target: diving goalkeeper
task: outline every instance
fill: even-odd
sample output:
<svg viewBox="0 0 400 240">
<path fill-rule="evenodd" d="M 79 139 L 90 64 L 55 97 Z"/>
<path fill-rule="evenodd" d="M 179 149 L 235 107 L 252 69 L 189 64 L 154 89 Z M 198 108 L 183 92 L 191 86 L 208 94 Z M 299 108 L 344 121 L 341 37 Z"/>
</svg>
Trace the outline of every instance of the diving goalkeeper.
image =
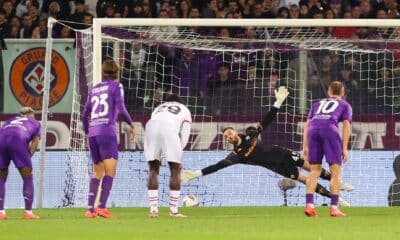
<svg viewBox="0 0 400 240">
<path fill-rule="evenodd" d="M 214 164 L 199 170 L 184 170 L 181 175 L 182 182 L 186 182 L 195 178 L 213 173 L 217 171 L 235 164 L 245 164 L 261 166 L 266 168 L 285 177 L 300 181 L 305 184 L 308 176 L 298 171 L 298 166 L 308 171 L 310 170 L 310 164 L 302 158 L 300 154 L 283 147 L 275 145 L 263 145 L 258 140 L 259 135 L 275 118 L 280 107 L 289 94 L 288 90 L 284 87 L 280 87 L 275 93 L 276 101 L 271 109 L 257 127 L 251 127 L 247 128 L 245 134 L 240 134 L 231 127 L 228 127 L 223 130 L 223 136 L 229 143 L 234 145 L 234 150 L 224 159 Z M 331 198 L 330 192 L 320 184 L 317 184 L 316 192 L 326 197 Z M 322 168 L 321 179 L 330 180 L 331 173 Z M 354 190 L 352 186 L 343 182 L 340 189 L 349 191 Z M 339 200 L 342 206 L 350 205 L 342 199 Z"/>
</svg>

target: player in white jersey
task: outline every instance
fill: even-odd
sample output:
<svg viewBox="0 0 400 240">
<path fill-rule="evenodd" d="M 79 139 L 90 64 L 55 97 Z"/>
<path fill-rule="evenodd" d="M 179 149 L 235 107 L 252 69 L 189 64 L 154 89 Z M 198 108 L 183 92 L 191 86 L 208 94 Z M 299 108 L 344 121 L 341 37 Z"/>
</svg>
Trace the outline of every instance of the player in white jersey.
<svg viewBox="0 0 400 240">
<path fill-rule="evenodd" d="M 180 194 L 180 175 L 183 149 L 184 149 L 188 141 L 190 133 L 192 119 L 189 109 L 181 103 L 179 97 L 175 95 L 170 95 L 166 97 L 165 102 L 156 108 L 153 112 L 150 120 L 147 122 L 145 130 L 144 151 L 146 159 L 149 164 L 149 172 L 148 193 L 150 205 L 150 217 L 158 217 L 158 177 L 161 160 L 161 156 L 165 157 L 169 165 L 171 173 L 170 180 L 170 208 L 169 215 L 172 217 L 186 217 L 178 212 L 178 206 Z"/>
</svg>

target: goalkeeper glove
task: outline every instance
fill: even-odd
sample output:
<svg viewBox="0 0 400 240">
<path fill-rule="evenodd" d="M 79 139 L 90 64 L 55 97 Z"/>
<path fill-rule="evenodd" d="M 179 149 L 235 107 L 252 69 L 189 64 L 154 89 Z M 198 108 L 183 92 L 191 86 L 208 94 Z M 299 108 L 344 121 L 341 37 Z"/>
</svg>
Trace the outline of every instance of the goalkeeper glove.
<svg viewBox="0 0 400 240">
<path fill-rule="evenodd" d="M 276 100 L 274 104 L 274 107 L 279 108 L 285 100 L 289 94 L 289 93 L 286 87 L 284 86 L 280 86 L 278 90 L 275 90 L 275 96 Z"/>
<path fill-rule="evenodd" d="M 181 174 L 181 179 L 183 183 L 187 182 L 191 180 L 199 177 L 203 175 L 202 174 L 201 170 L 195 170 L 197 171 L 189 170 L 183 170 Z"/>
</svg>

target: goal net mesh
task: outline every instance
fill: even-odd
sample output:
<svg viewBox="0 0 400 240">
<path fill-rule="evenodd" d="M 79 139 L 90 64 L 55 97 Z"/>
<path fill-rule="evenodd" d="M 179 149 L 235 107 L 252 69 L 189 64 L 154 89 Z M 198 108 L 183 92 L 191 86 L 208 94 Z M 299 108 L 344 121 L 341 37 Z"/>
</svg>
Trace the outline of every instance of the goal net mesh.
<svg viewBox="0 0 400 240">
<path fill-rule="evenodd" d="M 178 94 L 191 111 L 193 116 L 192 134 L 184 155 L 184 168 L 200 169 L 223 159 L 231 148 L 222 138 L 221 130 L 229 125 L 241 132 L 248 126 L 256 125 L 270 109 L 274 101 L 274 89 L 280 86 L 287 86 L 290 94 L 275 120 L 259 138 L 264 144 L 277 144 L 297 151 L 301 150 L 303 124 L 312 101 L 326 96 L 326 89 L 331 80 L 341 80 L 346 87 L 346 99 L 353 105 L 354 117 L 350 162 L 343 166 L 343 180 L 357 187 L 355 191 L 341 195 L 351 203 L 360 206 L 387 205 L 388 191 L 390 184 L 395 178 L 392 165 L 394 158 L 399 155 L 400 71 L 400 42 L 397 28 L 332 28 L 224 27 L 209 28 L 203 27 L 133 27 L 114 27 L 102 26 L 101 42 L 102 52 L 101 59 L 93 59 L 93 37 L 91 29 L 76 31 L 76 68 L 73 110 L 71 116 L 70 148 L 67 155 L 63 202 L 63 206 L 85 206 L 91 170 L 91 163 L 80 121 L 80 116 L 87 92 L 93 85 L 93 61 L 116 60 L 121 65 L 120 80 L 124 87 L 126 105 L 135 122 L 137 135 L 134 141 L 129 141 L 129 127 L 122 123 L 119 126 L 120 153 L 118 163 L 118 170 L 110 199 L 110 206 L 147 206 L 147 164 L 142 153 L 143 147 L 144 126 L 152 111 L 162 100 L 163 94 L 171 92 Z M 282 205 L 284 201 L 282 192 L 278 187 L 278 182 L 282 177 L 264 168 L 246 165 L 231 167 L 182 185 L 182 195 L 191 194 L 196 195 L 204 206 L 239 205 Z M 160 203 L 165 206 L 168 202 L 169 171 L 164 161 L 160 177 Z M 287 192 L 288 205 L 304 205 L 305 188 L 299 182 L 295 188 Z M 341 33 L 354 32 L 360 39 L 342 39 L 334 36 L 333 31 Z M 317 204 L 329 203 L 329 199 L 318 197 Z M 323 185 L 328 186 L 328 182 L 319 180 Z M 399 197 L 391 193 L 395 200 Z"/>
</svg>

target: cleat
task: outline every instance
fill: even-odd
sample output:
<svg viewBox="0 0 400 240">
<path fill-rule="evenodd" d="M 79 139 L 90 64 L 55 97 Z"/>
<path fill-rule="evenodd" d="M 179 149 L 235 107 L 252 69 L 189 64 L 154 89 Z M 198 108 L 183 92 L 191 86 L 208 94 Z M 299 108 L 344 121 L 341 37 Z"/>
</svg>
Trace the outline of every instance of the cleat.
<svg viewBox="0 0 400 240">
<path fill-rule="evenodd" d="M 95 211 L 96 214 L 101 217 L 111 219 L 116 219 L 116 217 L 111 214 L 107 208 L 96 208 Z"/>
<path fill-rule="evenodd" d="M 0 213 L 0 220 L 4 220 L 8 219 L 8 218 L 6 214 L 7 213 Z"/>
<path fill-rule="evenodd" d="M 97 214 L 93 211 L 93 212 L 89 210 L 87 210 L 84 216 L 86 217 L 84 218 L 97 218 Z"/>
<path fill-rule="evenodd" d="M 158 216 L 158 212 L 156 211 L 152 211 L 150 214 L 150 218 L 157 218 Z"/>
<path fill-rule="evenodd" d="M 172 213 L 170 210 L 169 215 L 169 217 L 176 218 L 187 218 L 187 216 L 177 212 L 178 213 Z"/>
<path fill-rule="evenodd" d="M 333 217 L 347 217 L 345 216 L 347 215 L 342 212 L 336 207 L 331 207 L 330 210 L 330 216 Z"/>
<path fill-rule="evenodd" d="M 316 211 L 315 208 L 309 205 L 306 205 L 305 210 L 304 208 L 304 213 L 309 217 L 316 217 L 318 216 Z"/>
<path fill-rule="evenodd" d="M 349 203 L 343 199 L 339 197 L 339 206 L 344 207 L 350 207 L 350 203 Z"/>
<path fill-rule="evenodd" d="M 344 190 L 349 192 L 354 190 L 354 188 L 351 184 L 347 183 L 346 183 L 342 181 L 340 186 L 340 190 Z"/>
<path fill-rule="evenodd" d="M 40 216 L 37 215 L 33 213 L 30 213 L 24 212 L 23 217 L 23 219 L 29 220 L 32 219 L 40 219 Z"/>
</svg>

